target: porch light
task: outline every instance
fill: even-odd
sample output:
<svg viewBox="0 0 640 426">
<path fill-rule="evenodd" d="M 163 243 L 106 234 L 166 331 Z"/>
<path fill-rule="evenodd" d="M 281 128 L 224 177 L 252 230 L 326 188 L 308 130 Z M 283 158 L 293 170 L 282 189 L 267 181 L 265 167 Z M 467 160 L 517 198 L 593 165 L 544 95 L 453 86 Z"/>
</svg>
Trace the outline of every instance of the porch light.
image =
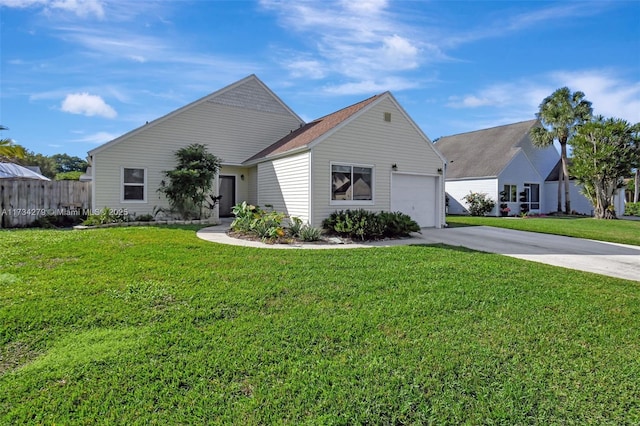
<svg viewBox="0 0 640 426">
<path fill-rule="evenodd" d="M 391 166 L 392 170 L 394 170 L 394 171 L 398 169 L 398 167 L 396 163 L 393 163 Z"/>
</svg>

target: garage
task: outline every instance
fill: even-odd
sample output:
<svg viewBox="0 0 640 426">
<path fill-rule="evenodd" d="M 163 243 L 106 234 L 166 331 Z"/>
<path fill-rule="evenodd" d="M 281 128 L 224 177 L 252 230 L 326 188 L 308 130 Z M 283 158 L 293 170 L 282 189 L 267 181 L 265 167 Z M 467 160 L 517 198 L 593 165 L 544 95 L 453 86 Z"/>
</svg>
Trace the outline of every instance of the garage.
<svg viewBox="0 0 640 426">
<path fill-rule="evenodd" d="M 437 184 L 438 178 L 434 176 L 427 176 L 415 174 L 392 173 L 391 178 L 391 211 L 398 211 L 406 214 L 410 216 L 422 227 L 435 227 L 438 222 L 438 199 L 436 195 L 438 192 Z"/>
</svg>

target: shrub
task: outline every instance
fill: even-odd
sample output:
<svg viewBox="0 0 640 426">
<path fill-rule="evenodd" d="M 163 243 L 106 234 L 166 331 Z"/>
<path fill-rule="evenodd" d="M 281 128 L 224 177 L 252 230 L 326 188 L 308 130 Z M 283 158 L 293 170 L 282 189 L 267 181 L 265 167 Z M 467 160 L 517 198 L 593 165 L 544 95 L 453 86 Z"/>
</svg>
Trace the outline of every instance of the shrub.
<svg viewBox="0 0 640 426">
<path fill-rule="evenodd" d="M 142 214 L 144 215 L 136 216 L 132 219 L 135 221 L 142 222 L 149 222 L 154 221 L 154 216 L 150 214 Z"/>
<path fill-rule="evenodd" d="M 56 174 L 54 180 L 58 181 L 67 180 L 73 180 L 78 181 L 83 173 L 82 171 L 70 171 L 66 172 L 61 172 Z"/>
<path fill-rule="evenodd" d="M 361 209 L 356 210 L 336 211 L 323 221 L 323 227 L 330 232 L 344 237 L 355 238 L 366 240 L 376 239 L 382 237 L 395 237 L 408 235 L 411 232 L 419 232 L 420 229 L 417 223 L 408 216 L 399 212 L 393 213 L 384 212 L 376 213 Z"/>
<path fill-rule="evenodd" d="M 626 202 L 624 215 L 631 216 L 640 216 L 640 202 L 636 203 L 627 203 Z"/>
<path fill-rule="evenodd" d="M 49 229 L 56 228 L 66 228 L 74 226 L 79 224 L 83 222 L 82 216 L 78 215 L 46 215 L 40 217 L 28 226 L 30 227 L 45 228 Z"/>
<path fill-rule="evenodd" d="M 471 192 L 462 198 L 469 205 L 469 211 L 472 216 L 483 216 L 492 210 L 495 206 L 495 201 L 490 198 L 485 193 Z"/>
<path fill-rule="evenodd" d="M 384 235 L 388 237 L 407 236 L 412 232 L 420 232 L 420 226 L 409 216 L 400 212 L 381 212 L 379 215 L 384 225 Z"/>
<path fill-rule="evenodd" d="M 262 239 L 267 239 L 271 240 L 280 238 L 286 236 L 282 223 L 286 215 L 275 211 L 266 211 L 256 206 L 244 202 L 233 207 L 231 212 L 236 216 L 231 225 L 231 230 L 236 232 L 254 235 Z"/>
<path fill-rule="evenodd" d="M 299 236 L 303 241 L 308 242 L 318 241 L 321 236 L 321 230 L 317 228 L 308 225 L 304 225 L 299 232 Z"/>
<path fill-rule="evenodd" d="M 100 225 L 112 223 L 116 223 L 123 222 L 125 218 L 123 215 L 118 214 L 112 210 L 105 206 L 98 214 L 90 214 L 85 221 L 84 219 L 83 225 L 90 226 Z"/>
<path fill-rule="evenodd" d="M 356 238 L 363 240 L 374 239 L 381 237 L 384 233 L 384 225 L 377 214 L 363 209 L 356 210 L 336 211 L 323 221 L 323 227 L 334 233 L 345 237 Z"/>
<path fill-rule="evenodd" d="M 304 226 L 303 222 L 300 218 L 296 217 L 291 217 L 289 220 L 288 234 L 292 237 L 296 238 L 302 236 L 300 235 Z"/>
</svg>

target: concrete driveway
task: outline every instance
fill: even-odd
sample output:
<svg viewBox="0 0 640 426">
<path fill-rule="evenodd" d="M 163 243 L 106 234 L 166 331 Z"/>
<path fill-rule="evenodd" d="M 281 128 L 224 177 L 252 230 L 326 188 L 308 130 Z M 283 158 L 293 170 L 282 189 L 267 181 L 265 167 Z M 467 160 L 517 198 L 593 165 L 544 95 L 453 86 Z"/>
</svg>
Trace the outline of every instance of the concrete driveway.
<svg viewBox="0 0 640 426">
<path fill-rule="evenodd" d="M 590 240 L 483 226 L 469 226 L 456 228 L 434 229 L 423 229 L 421 235 L 417 238 L 429 244 L 440 243 L 455 246 L 462 246 L 475 250 L 494 253 L 537 262 L 637 281 L 640 281 L 640 246 L 636 246 L 602 242 Z"/>
</svg>

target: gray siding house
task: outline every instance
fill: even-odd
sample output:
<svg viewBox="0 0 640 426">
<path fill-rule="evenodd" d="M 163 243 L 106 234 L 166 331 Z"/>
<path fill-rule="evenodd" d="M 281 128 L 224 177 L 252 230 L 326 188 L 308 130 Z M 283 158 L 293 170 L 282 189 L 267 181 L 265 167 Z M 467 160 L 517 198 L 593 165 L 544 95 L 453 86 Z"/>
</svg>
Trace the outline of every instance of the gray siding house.
<svg viewBox="0 0 640 426">
<path fill-rule="evenodd" d="M 441 227 L 445 224 L 444 159 L 431 142 L 388 91 L 377 95 L 306 124 L 254 74 L 107 143 L 89 152 L 93 184 L 93 206 L 127 210 L 131 214 L 152 214 L 155 207 L 167 207 L 167 201 L 157 191 L 165 171 L 175 168 L 175 150 L 193 143 L 202 143 L 223 162 L 215 187 L 222 198 L 213 214 L 214 218 L 230 215 L 232 206 L 243 201 L 262 206 L 268 205 L 317 227 L 334 210 L 362 208 L 374 211 L 400 211 L 411 216 L 423 227 Z"/>
</svg>

